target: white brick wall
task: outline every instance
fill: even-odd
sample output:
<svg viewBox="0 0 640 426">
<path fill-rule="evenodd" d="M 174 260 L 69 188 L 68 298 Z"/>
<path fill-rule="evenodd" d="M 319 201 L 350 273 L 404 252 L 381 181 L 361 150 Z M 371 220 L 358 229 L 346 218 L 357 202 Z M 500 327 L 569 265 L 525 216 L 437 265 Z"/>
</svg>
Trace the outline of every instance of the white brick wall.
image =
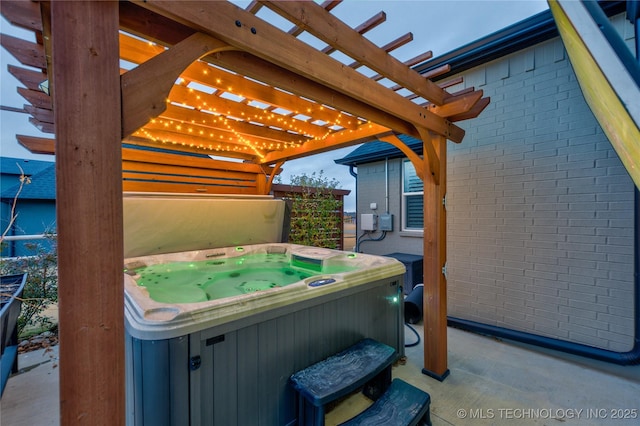
<svg viewBox="0 0 640 426">
<path fill-rule="evenodd" d="M 491 102 L 478 118 L 459 123 L 467 132 L 462 144 L 449 143 L 447 211 L 448 237 L 448 309 L 451 316 L 621 352 L 633 348 L 634 329 L 633 282 L 634 185 L 585 102 L 560 39 L 554 39 L 463 73 L 464 83 L 448 90 L 452 92 L 470 86 L 482 89 Z M 388 161 L 389 209 L 395 216 L 394 230 L 383 241 L 364 243 L 360 248 L 367 253 L 384 254 L 397 251 L 422 255 L 423 239 L 400 232 L 401 159 Z M 372 213 L 368 204 L 377 201 L 379 214 L 385 207 L 385 162 L 381 161 L 358 166 L 358 213 Z M 617 16 L 613 21 L 631 47 L 629 22 Z"/>
<path fill-rule="evenodd" d="M 449 144 L 448 173 L 448 293 L 449 315 L 465 319 L 594 346 L 615 351 L 629 351 L 633 345 L 633 198 L 633 184 L 584 100 L 560 40 L 555 39 L 464 73 L 465 83 L 459 87 L 475 86 L 491 97 L 491 103 L 479 118 L 461 123 L 468 133 L 460 145 Z"/>
</svg>

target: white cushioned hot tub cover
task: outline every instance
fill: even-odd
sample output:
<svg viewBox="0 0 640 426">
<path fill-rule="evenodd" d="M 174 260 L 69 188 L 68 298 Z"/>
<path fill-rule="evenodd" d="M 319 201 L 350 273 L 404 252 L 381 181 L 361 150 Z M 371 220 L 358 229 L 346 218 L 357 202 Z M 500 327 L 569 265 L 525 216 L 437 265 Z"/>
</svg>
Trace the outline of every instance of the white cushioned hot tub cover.
<svg viewBox="0 0 640 426">
<path fill-rule="evenodd" d="M 124 234 L 124 246 L 125 258 L 167 253 L 255 244 L 281 242 L 285 212 L 285 201 L 268 196 L 223 196 L 179 194 L 125 193 L 123 200 Z"/>
</svg>

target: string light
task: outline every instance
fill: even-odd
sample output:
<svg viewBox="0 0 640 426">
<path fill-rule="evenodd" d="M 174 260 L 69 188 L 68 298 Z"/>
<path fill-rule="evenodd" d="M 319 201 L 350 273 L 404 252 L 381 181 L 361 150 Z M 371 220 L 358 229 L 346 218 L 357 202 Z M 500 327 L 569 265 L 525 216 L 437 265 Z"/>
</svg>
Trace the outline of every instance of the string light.
<svg viewBox="0 0 640 426">
<path fill-rule="evenodd" d="M 244 109 L 235 111 L 228 109 L 222 115 L 215 106 L 210 106 L 205 99 L 212 97 L 220 97 L 225 94 L 221 91 L 210 94 L 190 87 L 179 86 L 189 90 L 182 97 L 178 91 L 175 96 L 185 98 L 174 103 L 169 97 L 166 102 L 186 110 L 202 112 L 206 117 L 185 121 L 166 119 L 150 119 L 151 126 L 159 126 L 170 131 L 182 132 L 186 123 L 191 124 L 185 128 L 188 134 L 197 135 L 201 138 L 227 141 L 230 145 L 194 141 L 190 143 L 180 142 L 182 146 L 212 151 L 243 152 L 251 152 L 263 159 L 266 152 L 299 147 L 309 140 L 322 141 L 337 132 L 348 130 L 341 124 L 345 116 L 338 111 L 332 122 L 318 119 L 313 120 L 314 107 L 307 107 L 308 117 L 301 117 L 298 111 L 289 111 L 273 106 L 260 107 L 251 105 L 252 100 L 233 93 L 233 86 L 227 86 L 227 93 L 234 97 L 225 98 L 225 102 L 235 102 Z M 243 127 L 239 127 L 240 122 L 244 126 L 255 126 L 284 132 L 287 137 L 295 136 L 292 140 L 277 141 L 247 136 Z M 177 144 L 169 138 L 159 138 L 143 128 L 141 133 L 148 139 L 158 142 Z M 192 126 L 214 126 L 218 128 L 227 129 L 218 132 L 195 128 Z M 186 85 L 187 81 L 182 77 L 177 80 L 178 85 Z M 317 111 L 326 111 L 325 106 L 318 103 Z M 222 79 L 216 78 L 215 82 L 219 85 L 223 83 Z M 353 121 L 349 119 L 347 126 L 351 127 Z M 248 113 L 247 108 L 251 108 L 252 113 Z M 203 74 L 207 74 L 208 70 L 203 70 Z M 185 97 L 188 92 L 190 100 Z M 196 105 L 190 105 L 192 100 Z M 259 105 L 264 103 L 257 101 Z"/>
</svg>

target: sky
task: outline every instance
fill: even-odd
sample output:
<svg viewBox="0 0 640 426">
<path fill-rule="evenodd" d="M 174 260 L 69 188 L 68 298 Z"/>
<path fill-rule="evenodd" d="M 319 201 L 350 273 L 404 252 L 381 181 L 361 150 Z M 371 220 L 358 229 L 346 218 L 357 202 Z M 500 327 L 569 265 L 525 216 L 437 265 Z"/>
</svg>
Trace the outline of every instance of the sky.
<svg viewBox="0 0 640 426">
<path fill-rule="evenodd" d="M 435 58 L 549 8 L 545 0 L 470 0 L 464 1 L 442 0 L 408 0 L 404 1 L 376 0 L 346 0 L 332 10 L 333 14 L 350 26 L 355 27 L 381 11 L 386 13 L 387 21 L 364 35 L 379 47 L 411 31 L 414 40 L 391 54 L 400 61 L 405 61 L 427 51 L 432 51 Z M 334 160 L 344 157 L 356 147 L 349 147 L 314 156 L 312 161 L 305 159 L 290 161 L 284 164 L 281 178 L 283 183 L 288 183 L 290 176 L 323 172 L 325 176 L 339 182 L 338 188 L 351 190 L 351 194 L 345 198 L 345 211 L 355 211 L 355 178 L 350 175 L 348 166 L 335 165 Z M 15 134 L 52 138 L 53 135 L 42 133 L 28 122 L 28 115 L 0 110 L 0 156 L 53 161 L 55 157 L 32 154 L 16 142 Z M 16 87 L 21 85 L 7 70 L 8 64 L 21 66 L 4 48 L 0 48 L 0 105 L 21 109 L 26 102 L 17 92 Z M 0 18 L 0 32 L 33 41 L 33 34 L 10 25 L 4 18 Z M 266 10 L 257 15 L 266 19 L 273 19 L 274 24 L 278 25 L 278 17 L 271 17 Z M 249 1 L 236 0 L 238 6 L 245 6 Z"/>
</svg>

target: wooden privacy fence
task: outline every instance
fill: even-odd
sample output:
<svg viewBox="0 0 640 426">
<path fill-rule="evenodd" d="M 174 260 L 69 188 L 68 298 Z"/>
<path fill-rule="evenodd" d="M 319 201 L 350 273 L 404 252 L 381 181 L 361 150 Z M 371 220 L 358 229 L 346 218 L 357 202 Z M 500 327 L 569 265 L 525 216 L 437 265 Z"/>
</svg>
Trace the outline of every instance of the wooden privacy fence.
<svg viewBox="0 0 640 426">
<path fill-rule="evenodd" d="M 272 190 L 273 196 L 288 200 L 291 208 L 295 200 L 299 200 L 298 207 L 291 211 L 291 221 L 292 227 L 290 237 L 290 242 L 298 242 L 302 239 L 307 241 L 302 242 L 315 243 L 310 245 L 320 246 L 344 250 L 344 197 L 351 192 L 347 190 L 314 188 L 281 184 L 274 184 Z M 309 237 L 304 231 L 296 229 L 299 222 L 303 222 L 308 226 L 314 227 L 314 234 L 308 242 Z M 327 200 L 334 200 L 336 203 L 328 203 L 332 210 L 326 211 L 322 207 L 322 203 Z"/>
</svg>

